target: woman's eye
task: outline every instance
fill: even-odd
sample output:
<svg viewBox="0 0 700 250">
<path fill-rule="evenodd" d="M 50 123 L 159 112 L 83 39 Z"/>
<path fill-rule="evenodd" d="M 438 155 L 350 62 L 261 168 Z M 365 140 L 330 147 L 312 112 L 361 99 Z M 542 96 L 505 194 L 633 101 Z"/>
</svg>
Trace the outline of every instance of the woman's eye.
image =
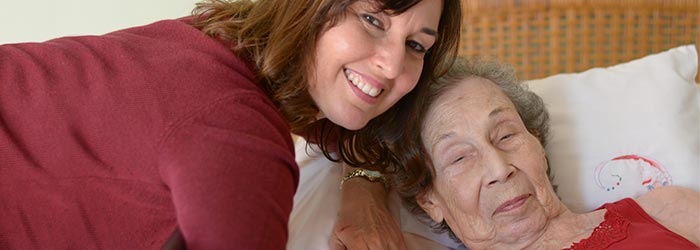
<svg viewBox="0 0 700 250">
<path fill-rule="evenodd" d="M 424 46 L 417 42 L 410 40 L 412 41 L 407 41 L 406 45 L 415 51 L 421 53 L 426 53 L 427 50 L 426 50 Z"/>
<path fill-rule="evenodd" d="M 504 136 L 503 135 L 500 139 L 499 137 L 499 141 L 505 141 L 513 137 L 515 135 L 513 134 L 508 134 Z"/>
<path fill-rule="evenodd" d="M 384 30 L 384 26 L 382 22 L 378 19 L 371 15 L 367 14 L 363 14 L 362 17 L 365 21 L 376 27 L 381 30 Z"/>
<path fill-rule="evenodd" d="M 455 164 L 459 162 L 465 158 L 462 156 L 461 156 L 457 158 L 451 162 L 451 164 Z"/>
</svg>

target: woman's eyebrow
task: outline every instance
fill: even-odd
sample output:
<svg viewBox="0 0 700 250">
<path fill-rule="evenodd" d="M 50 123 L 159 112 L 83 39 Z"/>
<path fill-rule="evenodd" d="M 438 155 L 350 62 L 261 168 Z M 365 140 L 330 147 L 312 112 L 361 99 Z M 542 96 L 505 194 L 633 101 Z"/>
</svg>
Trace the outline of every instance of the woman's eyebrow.
<svg viewBox="0 0 700 250">
<path fill-rule="evenodd" d="M 437 145 L 442 141 L 445 139 L 452 137 L 456 134 L 455 133 L 454 131 L 450 131 L 450 132 L 438 135 L 432 142 L 431 144 L 431 148 L 434 149 L 435 149 L 436 145 Z"/>
<path fill-rule="evenodd" d="M 502 106 L 495 109 L 489 113 L 489 118 L 492 118 L 508 110 L 512 110 L 512 107 Z"/>
<path fill-rule="evenodd" d="M 436 30 L 429 28 L 425 27 L 420 30 L 421 32 L 426 34 L 429 35 L 436 37 L 437 37 L 438 33 Z"/>
</svg>

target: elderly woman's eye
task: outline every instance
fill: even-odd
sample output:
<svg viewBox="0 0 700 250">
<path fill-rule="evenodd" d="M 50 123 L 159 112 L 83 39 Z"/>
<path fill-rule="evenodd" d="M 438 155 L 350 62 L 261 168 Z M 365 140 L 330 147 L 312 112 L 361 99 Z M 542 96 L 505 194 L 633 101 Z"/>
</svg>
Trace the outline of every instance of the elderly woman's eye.
<svg viewBox="0 0 700 250">
<path fill-rule="evenodd" d="M 513 137 L 515 135 L 513 134 L 508 134 L 504 136 L 503 136 L 498 140 L 503 141 L 504 141 L 509 139 Z"/>
<path fill-rule="evenodd" d="M 451 164 L 455 164 L 459 162 L 464 159 L 464 156 L 461 156 L 457 158 L 452 161 Z"/>
</svg>

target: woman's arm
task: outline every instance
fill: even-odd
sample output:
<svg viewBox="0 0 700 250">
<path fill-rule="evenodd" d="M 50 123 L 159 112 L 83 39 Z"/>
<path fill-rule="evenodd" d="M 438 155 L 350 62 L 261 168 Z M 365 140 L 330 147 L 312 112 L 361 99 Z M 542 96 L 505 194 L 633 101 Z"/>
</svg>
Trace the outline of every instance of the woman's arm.
<svg viewBox="0 0 700 250">
<path fill-rule="evenodd" d="M 636 199 L 637 203 L 653 218 L 658 222 L 670 230 L 682 236 L 695 244 L 700 246 L 700 193 L 687 188 L 675 186 L 669 186 L 661 188 L 657 188 L 642 196 Z"/>
<path fill-rule="evenodd" d="M 340 249 L 404 249 L 406 248 L 401 230 L 397 222 L 392 215 L 387 206 L 387 192 L 384 186 L 381 182 L 372 182 L 362 177 L 356 177 L 348 180 L 342 184 L 341 196 L 341 205 L 331 239 L 331 249 L 335 250 Z M 344 176 L 355 169 L 343 163 L 343 168 Z"/>
<path fill-rule="evenodd" d="M 275 107 L 267 104 L 262 97 L 234 96 L 219 101 L 177 126 L 161 144 L 159 160 L 160 174 L 171 193 L 177 217 L 177 224 L 188 249 L 228 249 L 234 247 L 238 249 L 284 249 L 288 238 L 287 224 L 292 207 L 293 197 L 298 181 L 298 170 L 294 160 L 292 140 L 283 120 L 276 115 Z"/>
</svg>

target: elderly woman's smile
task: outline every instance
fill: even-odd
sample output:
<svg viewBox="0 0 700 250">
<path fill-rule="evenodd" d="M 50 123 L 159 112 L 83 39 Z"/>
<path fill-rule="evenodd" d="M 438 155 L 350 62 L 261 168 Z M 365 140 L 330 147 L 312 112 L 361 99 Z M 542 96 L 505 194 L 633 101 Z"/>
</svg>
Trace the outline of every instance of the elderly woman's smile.
<svg viewBox="0 0 700 250">
<path fill-rule="evenodd" d="M 530 195 L 529 194 L 525 194 L 516 197 L 503 203 L 494 211 L 494 215 L 498 214 L 499 213 L 506 213 L 517 209 L 521 207 L 527 202 L 530 197 Z"/>
</svg>

